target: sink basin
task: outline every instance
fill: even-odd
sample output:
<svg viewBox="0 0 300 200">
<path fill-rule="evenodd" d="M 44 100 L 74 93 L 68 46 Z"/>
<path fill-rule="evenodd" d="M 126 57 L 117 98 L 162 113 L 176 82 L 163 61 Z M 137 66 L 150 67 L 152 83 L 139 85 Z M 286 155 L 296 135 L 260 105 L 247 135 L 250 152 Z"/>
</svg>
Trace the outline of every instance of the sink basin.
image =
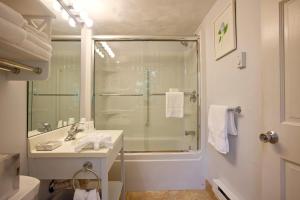
<svg viewBox="0 0 300 200">
<path fill-rule="evenodd" d="M 75 152 L 75 148 L 77 141 L 91 134 L 103 134 L 111 136 L 111 143 L 116 144 L 121 143 L 122 139 L 122 130 L 100 130 L 89 132 L 81 132 L 77 133 L 75 140 L 68 141 L 64 141 L 68 133 L 67 134 L 68 129 L 60 129 L 62 130 L 57 130 L 33 137 L 29 138 L 29 157 L 34 158 L 48 157 L 60 158 L 67 157 L 71 158 L 80 157 L 103 157 L 112 150 L 108 148 L 101 148 L 97 150 L 91 149 L 86 149 L 80 152 Z M 61 141 L 63 145 L 51 151 L 36 151 L 36 144 L 46 142 L 48 141 Z"/>
</svg>

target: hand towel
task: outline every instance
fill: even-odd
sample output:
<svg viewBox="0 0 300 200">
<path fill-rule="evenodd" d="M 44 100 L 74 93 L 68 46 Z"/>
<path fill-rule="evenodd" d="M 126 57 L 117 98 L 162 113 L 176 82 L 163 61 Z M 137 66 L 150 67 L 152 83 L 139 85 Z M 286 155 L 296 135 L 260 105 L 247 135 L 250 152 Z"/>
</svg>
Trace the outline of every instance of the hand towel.
<svg viewBox="0 0 300 200">
<path fill-rule="evenodd" d="M 0 3 L 0 17 L 10 22 L 19 27 L 23 27 L 23 26 L 25 23 L 26 22 L 22 15 L 8 6 L 1 2 Z M 1 31 L 3 30 L 1 27 Z"/>
<path fill-rule="evenodd" d="M 80 189 L 76 189 L 73 197 L 73 200 L 86 200 L 87 198 L 87 194 L 86 190 Z"/>
<path fill-rule="evenodd" d="M 228 119 L 228 106 L 211 105 L 209 109 L 208 120 L 208 133 L 209 131 L 208 141 L 215 149 L 221 153 L 225 154 L 229 152 L 228 133 L 227 134 L 228 128 L 227 130 L 228 124 L 227 125 Z"/>
<path fill-rule="evenodd" d="M 100 200 L 100 196 L 98 191 L 95 189 L 89 191 L 87 196 L 87 200 Z"/>
<path fill-rule="evenodd" d="M 184 93 L 182 92 L 166 92 L 166 117 L 169 118 L 173 117 L 174 118 L 183 118 L 184 114 Z"/>
<path fill-rule="evenodd" d="M 237 127 L 235 121 L 235 112 L 233 111 L 229 111 L 227 112 L 228 116 L 228 122 L 227 126 L 228 124 L 227 131 L 228 129 L 228 134 L 233 135 L 238 135 Z"/>
<path fill-rule="evenodd" d="M 81 189 L 76 189 L 74 195 L 73 200 L 101 200 L 100 197 L 99 192 L 95 189 L 88 191 Z"/>
<path fill-rule="evenodd" d="M 26 38 L 26 31 L 20 27 L 19 27 L 12 23 L 0 17 L 0 38 L 10 43 L 15 44 L 21 44 Z"/>
</svg>

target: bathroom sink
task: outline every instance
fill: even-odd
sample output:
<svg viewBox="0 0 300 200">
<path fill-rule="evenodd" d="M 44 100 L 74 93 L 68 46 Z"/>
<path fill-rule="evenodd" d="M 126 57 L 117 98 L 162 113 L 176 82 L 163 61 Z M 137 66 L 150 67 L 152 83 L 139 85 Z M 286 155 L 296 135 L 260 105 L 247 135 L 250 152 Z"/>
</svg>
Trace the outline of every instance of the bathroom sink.
<svg viewBox="0 0 300 200">
<path fill-rule="evenodd" d="M 95 134 L 100 134 L 111 135 L 112 145 L 121 144 L 122 142 L 122 136 L 123 130 L 99 130 L 92 132 L 81 132 L 77 133 L 75 140 L 67 141 L 64 140 L 68 134 L 68 129 L 61 129 L 57 130 L 40 135 L 34 137 L 28 138 L 29 154 L 28 152 L 29 157 L 33 158 L 50 157 L 57 157 L 55 158 L 64 157 L 99 157 L 104 156 L 112 150 L 108 148 L 101 148 L 98 150 L 84 150 L 80 152 L 75 152 L 75 144 L 81 139 L 92 133 Z M 37 151 L 35 146 L 39 143 L 46 142 L 49 141 L 61 141 L 63 145 L 51 151 Z"/>
</svg>

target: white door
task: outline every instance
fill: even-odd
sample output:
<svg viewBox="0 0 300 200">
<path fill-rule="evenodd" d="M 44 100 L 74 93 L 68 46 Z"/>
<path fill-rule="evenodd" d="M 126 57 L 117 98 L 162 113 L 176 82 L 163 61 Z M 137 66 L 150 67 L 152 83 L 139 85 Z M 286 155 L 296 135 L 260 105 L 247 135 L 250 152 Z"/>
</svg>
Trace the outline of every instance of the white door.
<svg viewBox="0 0 300 200">
<path fill-rule="evenodd" d="M 264 118 L 265 132 L 270 131 L 275 131 L 278 135 L 279 139 L 277 143 L 273 144 L 269 142 L 263 144 L 263 155 L 262 188 L 262 200 L 300 200 L 300 0 L 262 0 L 262 11 L 261 9 L 262 24 L 261 28 L 262 32 L 262 62 L 264 85 Z M 270 135 L 265 133 L 261 139 L 268 140 Z"/>
</svg>

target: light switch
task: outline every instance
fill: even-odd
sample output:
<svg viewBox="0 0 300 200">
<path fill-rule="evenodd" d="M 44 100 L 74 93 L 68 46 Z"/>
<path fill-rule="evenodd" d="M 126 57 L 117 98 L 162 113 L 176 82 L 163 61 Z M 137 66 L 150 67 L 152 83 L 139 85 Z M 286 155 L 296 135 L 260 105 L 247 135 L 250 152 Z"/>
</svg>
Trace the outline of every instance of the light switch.
<svg viewBox="0 0 300 200">
<path fill-rule="evenodd" d="M 237 56 L 237 67 L 240 69 L 246 68 L 246 52 L 240 52 Z"/>
</svg>

